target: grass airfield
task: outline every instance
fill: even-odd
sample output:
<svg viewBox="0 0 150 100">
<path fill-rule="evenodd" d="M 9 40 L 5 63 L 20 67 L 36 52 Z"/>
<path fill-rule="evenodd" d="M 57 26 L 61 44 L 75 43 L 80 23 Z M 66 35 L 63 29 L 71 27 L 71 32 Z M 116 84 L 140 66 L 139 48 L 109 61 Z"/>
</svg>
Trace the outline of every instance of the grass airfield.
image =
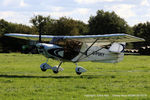
<svg viewBox="0 0 150 100">
<path fill-rule="evenodd" d="M 78 63 L 78 65 L 83 67 L 87 69 L 88 71 L 79 76 L 75 72 L 75 68 L 76 66 L 72 63 L 63 63 L 62 66 L 64 69 L 64 71 L 57 74 L 55 74 L 50 70 L 45 71 L 47 72 L 42 72 L 39 67 L 42 63 L 46 62 L 46 58 L 41 55 L 24 54 L 14 53 L 9 54 L 0 54 L 0 100 L 72 100 L 70 99 L 79 100 L 101 100 L 105 99 L 110 100 L 150 100 L 150 56 L 126 56 L 122 62 L 115 64 L 106 64 L 102 63 L 84 62 Z M 48 63 L 52 66 L 58 65 L 59 62 L 50 59 Z"/>
</svg>

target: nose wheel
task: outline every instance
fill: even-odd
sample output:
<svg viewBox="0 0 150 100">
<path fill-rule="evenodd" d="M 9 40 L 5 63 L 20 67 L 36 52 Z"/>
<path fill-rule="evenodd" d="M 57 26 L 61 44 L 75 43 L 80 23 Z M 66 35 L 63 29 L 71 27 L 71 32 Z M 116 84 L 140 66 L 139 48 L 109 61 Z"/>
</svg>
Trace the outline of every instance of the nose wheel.
<svg viewBox="0 0 150 100">
<path fill-rule="evenodd" d="M 80 68 L 75 67 L 77 68 L 75 69 L 76 71 L 77 76 L 78 75 L 82 74 L 82 72 L 80 72 Z"/>
<path fill-rule="evenodd" d="M 44 72 L 48 69 L 51 69 L 52 67 L 46 63 L 44 63 L 40 65 L 41 70 Z"/>
<path fill-rule="evenodd" d="M 59 71 L 63 71 L 65 69 L 61 68 L 61 66 L 62 62 L 59 62 L 61 63 L 57 66 L 51 67 L 48 63 L 47 65 L 48 59 L 47 62 L 40 65 L 41 70 L 44 72 L 48 69 L 52 69 L 53 73 L 57 74 Z"/>
</svg>

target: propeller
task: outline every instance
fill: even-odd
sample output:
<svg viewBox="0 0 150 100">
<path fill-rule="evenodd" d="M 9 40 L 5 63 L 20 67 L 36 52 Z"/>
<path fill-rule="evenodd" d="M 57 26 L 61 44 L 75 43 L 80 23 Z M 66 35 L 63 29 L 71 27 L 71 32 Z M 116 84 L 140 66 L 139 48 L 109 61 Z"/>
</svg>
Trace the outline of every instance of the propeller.
<svg viewBox="0 0 150 100">
<path fill-rule="evenodd" d="M 42 48 L 43 50 L 44 48 L 44 46 L 42 46 L 42 41 L 41 37 L 42 33 L 41 31 L 41 27 L 39 27 L 39 39 L 35 46 L 36 46 L 36 48 L 40 54 Z"/>
<path fill-rule="evenodd" d="M 36 48 L 39 49 L 44 49 L 44 45 L 43 47 L 42 44 L 41 34 L 42 36 L 41 31 L 41 27 L 39 30 L 39 40 L 37 44 L 36 43 Z"/>
<path fill-rule="evenodd" d="M 41 32 L 41 26 L 39 29 L 39 43 L 41 43 L 42 42 L 41 37 L 42 33 Z"/>
</svg>

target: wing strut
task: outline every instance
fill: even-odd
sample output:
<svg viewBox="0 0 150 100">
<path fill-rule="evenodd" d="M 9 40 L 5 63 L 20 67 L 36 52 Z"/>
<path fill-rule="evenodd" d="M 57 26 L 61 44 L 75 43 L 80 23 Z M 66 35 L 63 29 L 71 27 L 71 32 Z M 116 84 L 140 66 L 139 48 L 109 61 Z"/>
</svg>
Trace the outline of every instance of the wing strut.
<svg viewBox="0 0 150 100">
<path fill-rule="evenodd" d="M 84 54 L 85 56 L 86 54 L 86 57 L 90 56 L 90 55 L 94 53 L 92 52 L 91 54 L 87 55 L 88 50 L 99 40 L 98 38 L 85 50 L 86 51 L 82 53 L 82 55 L 74 62 L 78 62 Z M 93 51 L 96 52 L 98 51 Z M 98 50 L 99 52 L 99 49 Z"/>
<path fill-rule="evenodd" d="M 103 47 L 91 53 L 85 57 L 83 59 L 88 57 L 94 53 L 95 53 L 103 49 Z"/>
<path fill-rule="evenodd" d="M 83 54 L 87 55 L 88 50 L 97 42 L 98 38 L 87 48 L 87 49 Z"/>
</svg>

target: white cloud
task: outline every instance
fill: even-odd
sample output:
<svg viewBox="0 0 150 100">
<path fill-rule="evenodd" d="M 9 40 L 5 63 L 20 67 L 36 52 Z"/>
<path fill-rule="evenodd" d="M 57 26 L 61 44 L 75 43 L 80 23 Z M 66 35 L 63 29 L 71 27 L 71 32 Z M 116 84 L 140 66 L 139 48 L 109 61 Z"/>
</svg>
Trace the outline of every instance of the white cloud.
<svg viewBox="0 0 150 100">
<path fill-rule="evenodd" d="M 25 7 L 29 5 L 23 1 L 25 0 L 3 0 L 2 5 L 4 6 L 8 6 L 21 7 Z"/>
<path fill-rule="evenodd" d="M 121 0 L 73 0 L 76 2 L 80 4 L 91 4 L 101 2 L 110 2 L 119 1 L 123 1 Z"/>
<path fill-rule="evenodd" d="M 148 13 L 146 13 L 142 15 L 141 15 L 143 20 L 150 21 L 150 9 L 148 9 L 147 12 Z"/>
<path fill-rule="evenodd" d="M 15 15 L 15 12 L 9 11 L 1 11 L 0 14 L 0 18 L 3 19 L 7 18 L 11 16 Z"/>
<path fill-rule="evenodd" d="M 83 21 L 83 22 L 87 23 L 89 19 L 91 13 L 90 12 L 91 10 L 87 8 L 77 8 L 72 11 L 71 12 L 69 16 L 70 17 L 74 19 Z"/>
<path fill-rule="evenodd" d="M 31 19 L 32 14 L 28 12 L 21 12 L 7 11 L 0 11 L 0 19 L 5 19 L 6 21 L 20 24 L 21 23 L 22 24 L 31 25 L 29 22 L 30 17 Z"/>
<path fill-rule="evenodd" d="M 86 8 L 78 8 L 74 10 L 73 13 L 78 13 L 76 14 L 84 15 L 88 14 L 90 10 Z"/>
<path fill-rule="evenodd" d="M 12 0 L 3 0 L 2 4 L 5 6 L 7 6 L 11 4 L 12 2 Z"/>
<path fill-rule="evenodd" d="M 52 11 L 56 11 L 56 12 L 60 11 L 65 10 L 65 7 L 59 6 L 47 5 L 42 5 L 44 4 L 40 5 L 40 6 L 42 10 L 49 11 L 49 10 Z"/>
<path fill-rule="evenodd" d="M 65 8 L 64 7 L 54 6 L 49 8 L 53 11 L 61 11 Z"/>
<path fill-rule="evenodd" d="M 67 17 L 74 15 L 76 16 L 79 15 L 81 16 L 89 14 L 89 11 L 91 11 L 87 8 L 78 8 L 76 9 L 75 9 L 71 11 L 61 11 L 57 10 L 59 11 L 56 10 L 52 12 L 44 11 L 46 12 L 35 12 L 32 14 L 36 15 L 40 15 L 38 14 L 46 16 L 50 15 L 56 17 L 69 16 Z"/>
<path fill-rule="evenodd" d="M 29 5 L 25 3 L 24 0 L 21 0 L 19 5 L 21 6 L 19 7 L 27 7 Z"/>
<path fill-rule="evenodd" d="M 141 5 L 144 6 L 150 6 L 150 4 L 148 0 L 142 0 Z"/>
<path fill-rule="evenodd" d="M 116 13 L 121 17 L 125 18 L 125 19 L 136 16 L 136 13 L 131 9 L 135 7 L 135 5 L 119 4 L 121 5 L 115 5 L 111 7 L 109 7 L 105 8 L 113 11 L 115 11 L 115 13 Z"/>
<path fill-rule="evenodd" d="M 87 23 L 88 20 L 90 15 L 90 9 L 86 8 L 77 8 L 71 11 L 59 11 L 47 12 L 49 11 L 43 12 L 34 12 L 33 15 L 39 15 L 48 16 L 49 15 L 53 17 L 54 18 L 58 19 L 58 18 L 66 16 L 66 17 L 70 17 L 74 19 L 83 21 Z"/>
</svg>

